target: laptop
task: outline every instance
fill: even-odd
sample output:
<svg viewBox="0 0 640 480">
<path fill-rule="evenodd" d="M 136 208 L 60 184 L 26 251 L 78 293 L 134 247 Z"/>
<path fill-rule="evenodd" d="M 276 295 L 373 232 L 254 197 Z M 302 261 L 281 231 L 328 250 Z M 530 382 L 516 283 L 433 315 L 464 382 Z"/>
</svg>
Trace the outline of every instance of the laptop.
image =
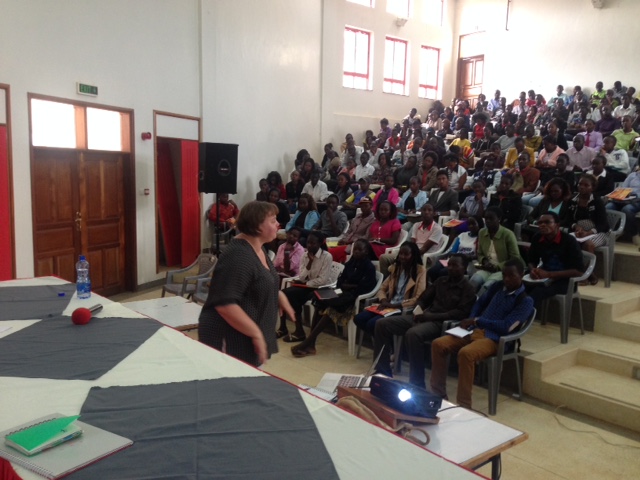
<svg viewBox="0 0 640 480">
<path fill-rule="evenodd" d="M 316 388 L 319 390 L 335 394 L 339 386 L 346 387 L 363 388 L 368 386 L 371 376 L 375 370 L 377 364 L 385 347 L 384 346 L 374 360 L 366 374 L 360 375 L 333 373 L 326 373 L 322 378 Z"/>
</svg>

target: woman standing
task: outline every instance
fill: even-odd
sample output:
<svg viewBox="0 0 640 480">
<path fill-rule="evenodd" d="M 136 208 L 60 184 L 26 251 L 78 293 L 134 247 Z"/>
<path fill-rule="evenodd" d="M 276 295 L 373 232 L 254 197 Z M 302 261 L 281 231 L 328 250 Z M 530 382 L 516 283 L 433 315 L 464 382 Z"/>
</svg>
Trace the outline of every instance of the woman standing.
<svg viewBox="0 0 640 480">
<path fill-rule="evenodd" d="M 337 298 L 325 300 L 315 300 L 315 314 L 312 322 L 310 335 L 300 344 L 292 347 L 291 350 L 294 357 L 302 357 L 316 354 L 315 344 L 317 338 L 331 320 L 338 321 L 343 320 L 343 327 L 353 317 L 354 303 L 358 296 L 370 292 L 376 284 L 376 270 L 370 259 L 370 246 L 366 240 L 360 239 L 353 244 L 352 254 L 337 282 L 337 287 L 343 291 Z"/>
<path fill-rule="evenodd" d="M 394 265 L 389 268 L 390 274 L 383 283 L 377 295 L 379 303 L 377 308 L 384 309 L 391 308 L 400 310 L 414 306 L 420 296 L 426 288 L 426 272 L 423 266 L 420 252 L 416 244 L 412 242 L 405 242 L 401 246 Z M 376 322 L 383 317 L 377 313 L 365 309 L 355 317 L 354 321 L 357 326 L 369 333 L 373 334 Z"/>
<path fill-rule="evenodd" d="M 199 334 L 201 342 L 255 366 L 263 364 L 278 349 L 274 331 L 280 309 L 294 319 L 294 312 L 286 297 L 279 290 L 280 279 L 263 246 L 276 238 L 278 227 L 276 216 L 277 208 L 273 204 L 253 201 L 244 206 L 238 217 L 236 226 L 240 232 L 219 257 L 211 283 L 210 293 L 199 317 Z"/>
</svg>

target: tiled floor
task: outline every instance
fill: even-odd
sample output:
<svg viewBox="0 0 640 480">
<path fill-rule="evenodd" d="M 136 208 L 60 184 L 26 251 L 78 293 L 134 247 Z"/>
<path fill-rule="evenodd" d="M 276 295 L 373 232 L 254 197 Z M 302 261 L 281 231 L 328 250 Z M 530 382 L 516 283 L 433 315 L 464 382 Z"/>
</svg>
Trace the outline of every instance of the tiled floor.
<svg viewBox="0 0 640 480">
<path fill-rule="evenodd" d="M 506 390 L 500 395 L 497 414 L 493 419 L 529 434 L 528 440 L 503 454 L 502 478 L 527 480 L 582 479 L 609 479 L 640 478 L 640 434 L 616 427 L 564 409 L 559 409 L 527 397 L 520 402 L 507 395 L 511 394 Z M 348 356 L 346 340 L 326 333 L 319 337 L 316 356 L 297 359 L 290 354 L 290 344 L 279 342 L 280 352 L 272 357 L 265 365 L 265 371 L 293 383 L 316 384 L 325 372 L 364 373 L 372 361 L 372 350 L 364 348 L 360 359 Z M 530 339 L 537 345 L 529 351 L 538 351 L 544 349 L 548 342 L 557 342 L 559 334 L 556 327 L 548 325 L 539 329 Z M 120 295 L 111 298 L 116 301 L 139 300 L 160 297 L 160 288 Z M 474 408 L 487 413 L 487 390 L 474 385 L 473 396 Z M 448 382 L 449 398 L 455 398 L 456 379 L 451 377 Z M 490 476 L 490 467 L 486 466 L 478 471 L 484 475 Z M 198 334 L 194 332 L 190 335 L 194 337 Z"/>
</svg>

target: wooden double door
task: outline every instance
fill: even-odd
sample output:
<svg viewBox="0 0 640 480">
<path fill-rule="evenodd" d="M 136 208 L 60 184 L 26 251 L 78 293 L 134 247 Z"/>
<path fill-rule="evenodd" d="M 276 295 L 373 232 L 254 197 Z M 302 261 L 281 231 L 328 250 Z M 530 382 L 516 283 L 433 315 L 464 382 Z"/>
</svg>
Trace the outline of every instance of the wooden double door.
<svg viewBox="0 0 640 480">
<path fill-rule="evenodd" d="M 458 64 L 457 98 L 467 100 L 472 108 L 475 108 L 479 94 L 482 93 L 483 87 L 484 55 L 476 55 L 476 56 L 465 58 L 460 58 Z"/>
<path fill-rule="evenodd" d="M 130 163 L 130 155 L 126 153 L 38 147 L 34 147 L 32 166 L 32 186 L 35 268 L 36 276 L 55 275 L 72 282 L 76 280 L 75 264 L 81 254 L 86 256 L 90 264 L 90 273 L 93 291 L 102 295 L 111 295 L 126 290 L 127 280 L 125 272 L 127 263 L 125 185 L 125 167 Z"/>
</svg>

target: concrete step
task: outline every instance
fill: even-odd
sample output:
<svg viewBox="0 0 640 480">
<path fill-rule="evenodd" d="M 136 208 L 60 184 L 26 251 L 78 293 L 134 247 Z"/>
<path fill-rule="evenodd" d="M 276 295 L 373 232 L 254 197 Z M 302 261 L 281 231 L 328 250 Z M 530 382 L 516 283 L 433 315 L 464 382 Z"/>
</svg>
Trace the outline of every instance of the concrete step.
<svg viewBox="0 0 640 480">
<path fill-rule="evenodd" d="M 595 305 L 594 322 L 594 332 L 601 334 L 632 341 L 640 342 L 640 292 L 637 287 L 628 291 L 622 291 L 606 298 L 598 299 Z"/>
<path fill-rule="evenodd" d="M 554 405 L 564 405 L 571 409 L 611 423 L 640 432 L 640 343 L 594 334 L 574 337 L 569 344 L 553 346 L 528 355 L 524 358 L 524 393 Z"/>
<path fill-rule="evenodd" d="M 640 272 L 640 252 L 637 246 L 630 243 L 617 242 L 615 248 L 614 256 L 613 277 L 614 280 L 636 284 L 640 284 L 640 275 L 637 273 Z M 596 272 L 602 280 L 601 258 L 599 254 L 596 267 Z"/>
</svg>

